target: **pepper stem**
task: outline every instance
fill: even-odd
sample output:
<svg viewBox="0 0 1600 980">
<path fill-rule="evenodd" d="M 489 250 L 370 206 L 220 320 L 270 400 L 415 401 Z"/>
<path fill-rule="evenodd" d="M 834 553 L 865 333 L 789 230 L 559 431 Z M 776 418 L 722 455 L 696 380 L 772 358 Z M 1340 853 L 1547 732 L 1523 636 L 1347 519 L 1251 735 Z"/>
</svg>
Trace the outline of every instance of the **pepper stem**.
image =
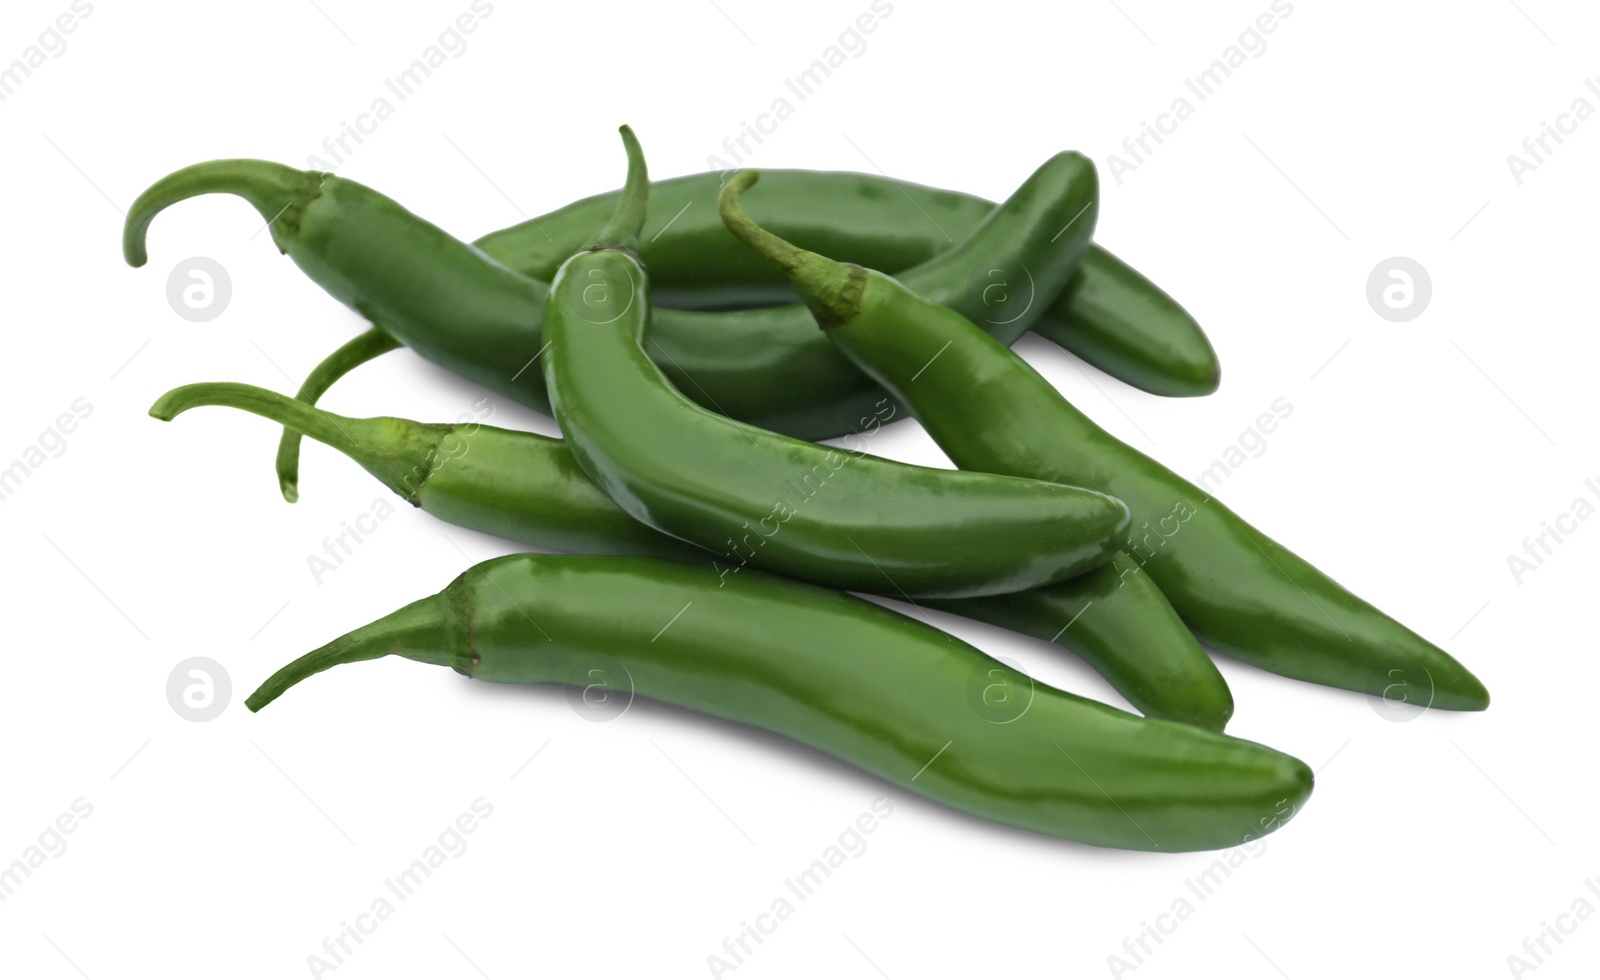
<svg viewBox="0 0 1600 980">
<path fill-rule="evenodd" d="M 758 182 L 760 174 L 758 170 L 746 169 L 740 171 L 723 186 L 718 199 L 719 214 L 728 230 L 759 255 L 782 269 L 822 328 L 836 326 L 851 319 L 859 312 L 867 275 L 866 269 L 858 265 L 838 262 L 790 243 L 755 223 L 743 209 L 741 198 L 744 191 Z"/>
<path fill-rule="evenodd" d="M 458 651 L 459 641 L 452 642 L 457 619 L 447 591 L 421 599 L 373 622 L 350 632 L 284 666 L 273 674 L 246 699 L 245 706 L 255 713 L 302 680 L 335 666 L 396 655 L 419 662 L 451 667 L 470 673 L 471 656 Z"/>
<path fill-rule="evenodd" d="M 451 430 L 448 426 L 427 425 L 398 418 L 356 419 L 340 416 L 269 390 L 239 383 L 201 383 L 179 387 L 160 396 L 148 414 L 165 422 L 190 409 L 202 406 L 222 406 L 240 409 L 269 419 L 323 443 L 347 455 L 400 496 L 415 505 L 437 462 L 436 444 Z"/>
<path fill-rule="evenodd" d="M 245 384 L 220 382 L 190 384 L 170 390 L 159 398 L 149 410 L 150 416 L 168 422 L 192 408 L 206 406 L 223 406 L 241 409 L 276 421 L 349 454 L 361 448 L 340 423 L 358 421 L 341 417 L 272 391 Z"/>
<path fill-rule="evenodd" d="M 646 163 L 640 144 L 629 126 L 623 125 L 619 129 L 627 153 L 628 169 L 624 187 L 612 216 L 590 245 L 590 249 L 617 248 L 637 253 L 648 202 L 649 181 Z"/>
<path fill-rule="evenodd" d="M 316 366 L 306 378 L 296 395 L 296 400 L 313 406 L 333 384 L 356 368 L 403 345 L 379 328 L 375 327 L 341 346 Z M 287 424 L 280 439 L 276 460 L 276 469 L 282 494 L 291 503 L 298 501 L 298 476 L 302 432 Z"/>
<path fill-rule="evenodd" d="M 250 203 L 267 222 L 292 228 L 298 224 L 299 210 L 314 195 L 326 175 L 300 170 L 268 161 L 248 159 L 232 159 L 206 162 L 190 166 L 163 177 L 141 194 L 128 211 L 123 231 L 123 255 L 129 266 L 140 267 L 147 262 L 146 237 L 149 225 L 160 212 L 173 204 L 207 193 L 233 193 Z M 279 229 L 274 227 L 275 241 Z"/>
</svg>

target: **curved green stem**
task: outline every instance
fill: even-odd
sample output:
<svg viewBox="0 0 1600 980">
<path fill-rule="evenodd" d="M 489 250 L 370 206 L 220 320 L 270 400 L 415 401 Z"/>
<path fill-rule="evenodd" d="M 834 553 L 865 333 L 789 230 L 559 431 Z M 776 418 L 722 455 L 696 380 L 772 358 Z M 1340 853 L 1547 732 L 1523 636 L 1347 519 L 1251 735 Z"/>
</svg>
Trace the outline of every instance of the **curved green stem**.
<svg viewBox="0 0 1600 980">
<path fill-rule="evenodd" d="M 756 224 L 743 209 L 741 199 L 743 192 L 759 181 L 760 171 L 748 169 L 739 171 L 722 189 L 718 198 L 718 210 L 724 224 L 731 233 L 756 253 L 782 269 L 822 327 L 826 328 L 848 321 L 859 312 L 867 275 L 861 266 L 838 262 L 794 245 Z"/>
<path fill-rule="evenodd" d="M 626 181 L 616 207 L 610 219 L 592 242 L 590 248 L 620 248 L 637 253 L 648 202 L 649 181 L 646 164 L 640 144 L 629 126 L 625 125 L 619 129 L 627 153 L 628 165 Z"/>
<path fill-rule="evenodd" d="M 309 405 L 314 405 L 335 382 L 361 365 L 404 345 L 375 326 L 341 346 L 316 366 L 306 378 L 295 398 Z M 298 500 L 298 476 L 302 433 L 287 425 L 281 435 L 276 460 L 276 469 L 282 494 L 287 501 L 292 503 Z"/>
<path fill-rule="evenodd" d="M 742 194 L 760 181 L 760 170 L 745 169 L 737 172 L 722 188 L 718 196 L 718 210 L 725 227 L 742 242 L 758 254 L 787 272 L 803 267 L 806 262 L 820 256 L 793 244 L 762 227 L 749 217 L 742 205 Z"/>
<path fill-rule="evenodd" d="M 297 169 L 267 161 L 248 159 L 230 159 L 205 162 L 187 167 L 162 178 L 141 194 L 128 211 L 123 232 L 123 254 L 129 265 L 139 268 L 147 262 L 146 233 L 155 216 L 171 205 L 199 195 L 214 193 L 232 193 L 249 202 L 273 228 L 274 241 L 280 240 L 280 234 L 293 234 L 305 204 L 315 197 L 326 175 Z"/>
<path fill-rule="evenodd" d="M 199 383 L 173 389 L 159 398 L 149 411 L 152 416 L 167 422 L 191 408 L 212 405 L 236 408 L 261 416 L 326 444 L 350 457 L 401 497 L 414 505 L 432 473 L 439 439 L 450 430 L 448 426 L 433 426 L 397 418 L 354 419 L 333 414 L 270 390 L 239 383 Z"/>
<path fill-rule="evenodd" d="M 457 618 L 447 591 L 412 603 L 382 618 L 342 636 L 318 649 L 304 655 L 275 672 L 246 699 L 245 706 L 255 713 L 302 680 L 335 666 L 397 655 L 419 662 L 451 667 L 470 674 L 471 655 L 452 651 L 451 632 Z"/>
<path fill-rule="evenodd" d="M 351 436 L 345 423 L 356 424 L 359 420 L 343 418 L 269 390 L 246 384 L 218 382 L 190 384 L 173 389 L 160 397 L 148 411 L 151 416 L 163 421 L 170 421 L 190 409 L 205 406 L 222 406 L 236 408 L 273 420 L 349 454 L 368 449 Z"/>
</svg>

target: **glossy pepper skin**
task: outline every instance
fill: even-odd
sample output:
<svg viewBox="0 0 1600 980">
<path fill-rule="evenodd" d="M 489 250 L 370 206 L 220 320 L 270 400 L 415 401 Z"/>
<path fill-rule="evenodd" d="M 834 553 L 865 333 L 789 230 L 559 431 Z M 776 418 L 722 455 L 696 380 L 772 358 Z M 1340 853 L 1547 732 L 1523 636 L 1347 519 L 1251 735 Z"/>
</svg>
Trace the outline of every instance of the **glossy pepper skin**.
<svg viewBox="0 0 1600 980">
<path fill-rule="evenodd" d="M 962 315 L 921 297 L 888 276 L 807 253 L 803 261 L 791 258 L 802 294 L 816 288 L 837 298 L 836 281 L 855 281 L 846 305 L 835 301 L 828 317 L 819 319 L 828 338 L 883 384 L 898 393 L 951 460 L 963 468 L 1069 482 L 1113 494 L 1127 502 L 1135 517 L 1123 549 L 1150 574 L 1184 621 L 1205 645 L 1286 677 L 1375 694 L 1390 694 L 1398 685 L 1418 695 L 1415 703 L 1450 709 L 1480 710 L 1488 706 L 1488 692 L 1467 669 L 1446 653 L 1353 594 L 1172 471 L 1106 433 L 1076 409 L 1021 358 L 989 341 Z M 730 198 L 754 180 L 742 174 L 730 184 Z M 758 248 L 776 248 L 751 235 Z"/>
<path fill-rule="evenodd" d="M 1207 850 L 1237 845 L 1281 827 L 1308 799 L 1314 778 L 1306 764 L 1268 747 L 1186 725 L 1145 719 L 1041 685 L 957 639 L 864 600 L 754 572 L 728 581 L 707 566 L 639 558 L 514 555 L 476 565 L 439 592 L 346 635 L 280 670 L 245 701 L 257 711 L 303 678 L 329 667 L 394 654 L 495 683 L 591 685 L 597 669 L 626 691 L 785 735 L 930 799 L 996 822 L 1099 846 L 1162 851 Z"/>
<path fill-rule="evenodd" d="M 766 431 L 703 408 L 677 389 L 646 352 L 650 312 L 648 276 L 634 253 L 648 187 L 642 153 L 630 130 L 622 128 L 629 159 L 628 189 L 598 243 L 564 262 L 552 284 L 543 320 L 547 352 L 541 361 L 554 414 L 578 464 L 625 512 L 655 529 L 721 554 L 731 570 L 748 565 L 840 589 L 955 598 L 1017 591 L 1060 581 L 1106 562 L 1126 528 L 1127 513 L 1121 502 L 1093 491 L 1024 479 L 915 466 L 869 455 L 863 449 L 835 449 Z"/>
<path fill-rule="evenodd" d="M 199 164 L 171 174 L 146 190 L 130 208 L 124 230 L 124 256 L 134 267 L 145 264 L 147 227 L 163 208 L 204 193 L 235 193 L 251 203 L 268 223 L 275 242 L 319 286 L 389 335 L 430 360 L 492 391 L 548 413 L 550 403 L 536 362 L 543 348 L 542 313 L 549 286 L 505 267 L 366 186 L 327 173 L 305 172 L 262 160 L 225 160 Z M 791 305 L 733 312 L 656 311 L 651 352 L 674 383 L 699 403 L 735 418 L 808 440 L 848 435 L 876 410 L 885 394 L 815 332 L 805 308 Z M 1098 186 L 1092 162 L 1077 153 L 1054 155 L 958 244 L 903 275 L 920 290 L 984 323 L 1009 345 L 1044 311 L 1034 296 L 1052 296 L 1066 285 L 1092 234 Z M 1032 289 L 997 289 L 992 270 L 1028 269 Z"/>
<path fill-rule="evenodd" d="M 761 195 L 747 204 L 756 223 L 798 246 L 839 260 L 898 274 L 929 261 L 970 235 L 993 211 L 994 205 L 980 198 L 871 174 L 796 170 L 764 170 Z M 1054 294 L 1039 292 L 1034 301 L 1046 304 L 1030 329 L 1126 383 L 1165 396 L 1202 396 L 1217 390 L 1221 367 L 1214 348 L 1194 318 L 1150 280 L 1100 246 L 1090 244 L 1066 288 Z M 717 215 L 716 200 L 727 175 L 713 172 L 654 181 L 640 255 L 652 274 L 655 306 L 703 309 L 788 303 L 795 297 L 786 280 L 729 234 Z M 530 277 L 548 281 L 562 262 L 585 241 L 616 205 L 617 192 L 594 196 L 478 239 L 475 244 L 497 261 Z M 1017 277 L 1009 286 L 1022 289 L 1026 277 Z"/>
<path fill-rule="evenodd" d="M 244 384 L 210 383 L 182 386 L 159 398 L 149 414 L 166 421 L 196 406 L 229 406 L 258 414 L 345 453 L 413 506 L 450 523 L 544 549 L 591 555 L 639 555 L 709 563 L 715 556 L 635 522 L 589 480 L 560 439 L 477 424 L 424 424 L 397 418 L 357 419 L 335 415 L 280 394 Z M 1219 673 L 1145 573 L 1123 555 L 1098 568 L 1056 584 L 1024 592 L 962 600 L 919 600 L 921 604 L 1052 642 L 1082 657 L 1141 713 L 1221 731 L 1234 710 L 1231 694 Z"/>
<path fill-rule="evenodd" d="M 1043 588 L 973 599 L 921 600 L 923 605 L 1061 645 L 1073 651 L 1143 714 L 1221 731 L 1233 714 L 1234 700 L 1225 679 L 1153 580 L 1130 555 L 1118 551 L 1104 565 L 1065 582 Z"/>
</svg>

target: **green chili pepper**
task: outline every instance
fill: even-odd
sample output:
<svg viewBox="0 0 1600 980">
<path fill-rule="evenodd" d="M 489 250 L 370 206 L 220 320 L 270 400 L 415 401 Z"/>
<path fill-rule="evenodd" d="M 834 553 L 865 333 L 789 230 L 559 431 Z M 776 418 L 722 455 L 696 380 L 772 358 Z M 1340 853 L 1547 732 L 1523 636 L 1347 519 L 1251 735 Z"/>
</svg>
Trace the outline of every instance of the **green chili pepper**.
<svg viewBox="0 0 1600 980">
<path fill-rule="evenodd" d="M 493 391 L 548 413 L 548 400 L 538 367 L 546 283 L 515 273 L 368 187 L 327 173 L 307 172 L 264 161 L 228 160 L 198 164 L 167 176 L 145 191 L 130 209 L 124 231 L 123 252 L 130 265 L 144 265 L 146 229 L 157 214 L 174 203 L 205 193 L 237 193 L 263 214 L 275 242 L 314 282 L 386 333 L 429 359 Z M 801 305 L 731 312 L 656 311 L 652 331 L 653 351 L 674 383 L 701 404 L 754 425 L 808 439 L 834 438 L 854 431 L 862 417 L 872 415 L 885 393 L 819 336 Z M 1092 162 L 1077 153 L 1052 157 L 958 244 L 903 275 L 917 288 L 982 322 L 1006 343 L 1014 342 L 1044 311 L 1043 299 L 1063 290 L 1092 235 L 1098 186 Z M 997 288 L 991 269 L 1030 273 L 1032 290 Z"/>
<path fill-rule="evenodd" d="M 1065 482 L 1101 490 L 1129 502 L 1136 525 L 1127 534 L 1125 551 L 1143 565 L 1202 643 L 1255 665 L 1294 678 L 1375 694 L 1406 689 L 1414 702 L 1449 709 L 1482 710 L 1489 696 L 1479 680 L 1448 654 L 1374 608 L 1177 475 L 1094 425 L 1021 358 L 991 342 L 966 318 L 882 274 L 800 250 L 756 226 L 738 208 L 738 195 L 759 177 L 745 170 L 731 180 L 721 199 L 723 219 L 737 236 L 785 271 L 814 310 L 826 336 L 882 384 L 903 398 L 950 459 L 963 468 Z"/>
<path fill-rule="evenodd" d="M 478 564 L 439 592 L 347 634 L 278 671 L 245 701 L 257 711 L 300 680 L 332 666 L 393 655 L 439 665 L 488 682 L 609 686 L 786 735 L 938 802 L 1001 823 L 1101 846 L 1170 852 L 1235 846 L 1276 829 L 1294 815 L 1313 789 L 1313 773 L 1303 762 L 1268 747 L 1190 726 L 1132 715 L 1040 684 L 947 634 L 860 599 L 757 573 L 726 580 L 710 567 L 641 558 L 513 555 Z"/>
<path fill-rule="evenodd" d="M 964 597 L 1017 591 L 1058 581 L 1106 562 L 1127 524 L 1126 508 L 1114 498 L 1079 488 L 1008 477 L 915 466 L 865 454 L 864 450 L 825 447 L 763 430 L 702 407 L 679 391 L 646 353 L 645 330 L 651 319 L 647 275 L 633 250 L 643 219 L 648 183 L 641 151 L 630 130 L 622 128 L 629 159 L 628 184 L 615 216 L 593 246 L 564 262 L 551 286 L 544 317 L 544 375 L 554 414 L 579 465 L 623 510 L 650 527 L 722 554 L 734 569 L 744 564 L 843 589 L 902 592 L 912 596 Z"/>
<path fill-rule="evenodd" d="M 357 419 L 335 415 L 277 393 L 245 384 L 189 384 L 161 396 L 149 413 L 164 421 L 197 406 L 222 405 L 250 411 L 326 444 L 352 458 L 413 506 L 450 523 L 540 548 L 585 554 L 644 555 L 710 563 L 713 555 L 635 522 L 589 480 L 560 439 L 473 423 L 427 425 L 397 418 Z M 1020 593 L 931 603 L 936 608 L 1055 643 L 1081 656 L 1142 714 L 1221 730 L 1234 710 L 1231 695 L 1219 672 L 1136 561 L 1118 555 L 1104 566 L 1060 583 Z"/>
<path fill-rule="evenodd" d="M 996 207 L 981 198 L 871 174 L 794 170 L 764 170 L 761 200 L 749 203 L 755 221 L 801 248 L 897 275 L 930 260 L 970 235 Z M 1158 286 L 1100 246 L 1090 244 L 1069 284 L 1058 294 L 1037 293 L 1036 300 L 1048 304 L 1030 329 L 1118 379 L 1147 391 L 1166 396 L 1202 396 L 1217 390 L 1221 369 L 1213 347 L 1194 318 Z M 713 172 L 654 181 L 640 256 L 652 274 L 654 306 L 699 309 L 792 303 L 796 295 L 785 279 L 743 246 L 723 227 L 714 206 L 725 175 Z M 546 282 L 614 208 L 618 192 L 597 195 L 478 239 L 474 244 L 507 267 Z M 1004 288 L 1026 290 L 1026 276 L 1014 275 Z"/>
</svg>

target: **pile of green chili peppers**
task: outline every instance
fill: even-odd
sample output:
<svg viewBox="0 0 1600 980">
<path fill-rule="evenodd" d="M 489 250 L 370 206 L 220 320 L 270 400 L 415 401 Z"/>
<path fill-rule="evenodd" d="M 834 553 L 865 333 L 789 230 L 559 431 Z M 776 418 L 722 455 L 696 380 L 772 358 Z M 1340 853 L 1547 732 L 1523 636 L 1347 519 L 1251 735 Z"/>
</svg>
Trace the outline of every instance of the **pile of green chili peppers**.
<svg viewBox="0 0 1600 980">
<path fill-rule="evenodd" d="M 245 703 L 254 712 L 309 675 L 339 664 L 397 654 L 490 682 L 589 686 L 598 667 L 626 677 L 635 693 L 786 735 L 928 798 L 1001 823 L 1102 846 L 1175 852 L 1234 846 L 1282 827 L 1311 795 L 1313 772 L 1293 756 L 1224 734 L 1233 699 L 1205 647 L 1291 678 L 1453 710 L 1485 709 L 1487 690 L 1453 657 L 1349 592 L 1187 481 L 1097 427 L 1008 347 L 1030 329 L 1125 382 L 1164 396 L 1205 396 L 1220 383 L 1218 359 L 1200 326 L 1152 282 L 1092 242 L 1099 192 L 1093 163 L 1075 152 L 1052 156 L 1002 204 L 864 174 L 798 171 L 696 175 L 651 183 L 634 133 L 621 128 L 629 166 L 624 187 L 465 244 L 361 183 L 253 159 L 205 162 L 160 179 L 129 208 L 123 246 L 129 264 L 143 266 L 149 223 L 167 206 L 204 193 L 235 193 L 261 212 L 277 245 L 316 283 L 373 325 L 318 364 L 294 398 L 240 383 L 192 384 L 164 394 L 150 412 L 163 421 L 205 404 L 238 407 L 284 426 L 276 466 L 283 495 L 296 500 L 301 437 L 339 449 L 411 504 L 447 521 L 544 549 L 476 564 L 440 591 L 340 637 L 273 673 Z M 314 404 L 343 374 L 401 345 L 558 421 L 563 439 L 481 425 L 337 416 Z M 1066 647 L 1098 670 L 1143 717 L 1050 688 L 928 624 L 851 593 L 881 595 L 1004 627 Z M 915 467 L 867 451 L 881 426 L 915 417 L 959 469 Z"/>
</svg>

